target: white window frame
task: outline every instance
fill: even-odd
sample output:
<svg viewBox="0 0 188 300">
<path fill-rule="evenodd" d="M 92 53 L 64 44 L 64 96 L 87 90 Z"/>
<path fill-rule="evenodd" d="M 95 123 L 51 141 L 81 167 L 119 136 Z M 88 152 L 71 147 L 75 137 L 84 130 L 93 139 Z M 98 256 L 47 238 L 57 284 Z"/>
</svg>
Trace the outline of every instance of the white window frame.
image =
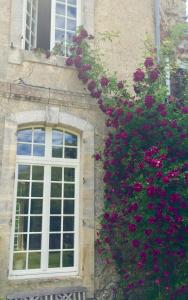
<svg viewBox="0 0 188 300">
<path fill-rule="evenodd" d="M 51 52 L 55 45 L 55 31 L 56 13 L 56 2 L 59 0 L 51 0 L 51 22 L 50 41 L 50 49 L 49 49 Z M 27 0 L 23 0 L 23 14 L 22 33 L 22 49 L 26 50 L 25 49 L 26 33 L 26 25 L 27 7 Z M 77 19 L 76 17 L 77 23 L 76 21 L 77 29 L 82 23 L 82 10 L 83 6 L 82 1 L 84 0 L 77 0 L 77 6 L 76 4 L 77 10 Z M 35 47 L 33 48 L 36 48 L 37 34 L 37 17 L 36 19 L 36 30 L 35 43 Z M 30 43 L 29 48 L 30 51 L 32 48 Z M 65 48 L 66 46 L 66 39 L 65 41 Z M 41 0 L 37 0 L 37 2 L 39 1 Z M 38 6 L 37 4 L 37 8 L 38 10 Z"/>
<path fill-rule="evenodd" d="M 16 172 L 15 180 L 14 199 L 11 241 L 10 262 L 9 275 L 11 279 L 16 279 L 23 278 L 21 279 L 33 278 L 41 278 L 59 276 L 73 276 L 78 275 L 79 265 L 79 253 L 80 249 L 79 240 L 79 194 L 80 152 L 80 136 L 76 133 L 72 131 L 65 128 L 59 127 L 45 127 L 45 156 L 41 157 L 35 156 L 30 156 L 16 155 L 16 167 L 18 164 L 35 165 L 42 165 L 50 170 L 50 166 L 71 167 L 75 168 L 75 224 L 74 267 L 55 268 L 51 268 L 47 269 L 48 261 L 48 246 L 49 230 L 46 230 L 46 232 L 42 232 L 41 261 L 41 269 L 17 270 L 13 270 L 14 237 L 15 231 L 16 206 L 17 186 L 17 176 L 18 172 Z M 77 136 L 77 159 L 59 158 L 55 158 L 51 157 L 52 141 L 52 129 L 64 130 Z M 47 205 L 43 205 L 43 215 L 46 213 L 48 216 L 42 219 L 42 228 L 49 228 L 49 220 L 50 190 L 50 186 L 46 185 L 43 197 L 45 197 L 45 193 L 48 196 Z M 37 125 L 35 126 L 22 127 L 17 130 L 31 128 L 42 128 L 43 126 Z M 48 177 L 46 182 L 50 182 L 50 172 L 48 171 L 43 174 Z"/>
<path fill-rule="evenodd" d="M 26 31 L 27 23 L 26 25 L 27 11 L 27 0 L 23 0 L 23 16 L 22 33 L 22 49 L 25 49 L 26 35 Z M 35 29 L 35 36 L 34 45 L 32 48 L 31 42 L 31 34 L 32 18 L 32 13 L 31 16 L 30 33 L 29 49 L 27 50 L 31 50 L 33 48 L 36 48 L 37 36 L 37 30 L 38 14 L 38 1 L 40 1 L 41 0 L 36 0 L 36 12 Z M 29 0 L 31 1 L 31 12 L 32 10 L 32 6 L 33 0 Z"/>
<path fill-rule="evenodd" d="M 56 19 L 56 2 L 59 0 L 51 0 L 51 35 L 50 46 L 50 50 L 52 50 L 54 48 L 55 44 L 55 31 L 56 25 L 55 27 Z M 77 28 L 81 25 L 82 15 L 82 0 L 77 0 L 77 6 L 76 4 L 77 10 Z M 66 47 L 66 39 L 65 41 L 65 49 Z M 67 18 L 65 21 L 67 22 Z"/>
</svg>

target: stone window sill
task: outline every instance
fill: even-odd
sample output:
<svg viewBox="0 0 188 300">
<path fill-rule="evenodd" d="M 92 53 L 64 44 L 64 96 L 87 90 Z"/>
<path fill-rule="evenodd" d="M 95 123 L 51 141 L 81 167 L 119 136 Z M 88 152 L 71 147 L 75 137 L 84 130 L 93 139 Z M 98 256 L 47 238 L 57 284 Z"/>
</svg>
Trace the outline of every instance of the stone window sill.
<svg viewBox="0 0 188 300">
<path fill-rule="evenodd" d="M 32 51 L 28 51 L 16 48 L 11 48 L 9 52 L 8 63 L 20 65 L 24 63 L 24 62 L 28 62 L 42 64 L 54 66 L 64 68 L 69 68 L 70 70 L 70 67 L 67 67 L 65 62 L 66 60 L 66 58 L 62 56 L 56 55 L 51 55 L 48 59 L 44 53 L 39 53 Z M 72 69 L 74 69 L 73 66 Z"/>
</svg>

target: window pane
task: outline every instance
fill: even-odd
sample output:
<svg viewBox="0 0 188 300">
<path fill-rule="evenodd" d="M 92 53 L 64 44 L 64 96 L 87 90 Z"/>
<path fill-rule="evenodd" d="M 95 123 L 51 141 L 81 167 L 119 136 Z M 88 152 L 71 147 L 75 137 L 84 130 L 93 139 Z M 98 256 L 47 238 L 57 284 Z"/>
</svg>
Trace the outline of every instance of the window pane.
<svg viewBox="0 0 188 300">
<path fill-rule="evenodd" d="M 74 184 L 64 184 L 64 197 L 67 198 L 74 198 L 75 194 L 74 193 Z"/>
<path fill-rule="evenodd" d="M 55 40 L 58 41 L 64 41 L 65 39 L 65 32 L 64 31 L 56 30 L 55 31 Z"/>
<path fill-rule="evenodd" d="M 49 243 L 49 249 L 59 249 L 61 248 L 60 243 L 61 238 L 61 234 L 50 234 Z"/>
<path fill-rule="evenodd" d="M 43 203 L 42 199 L 31 199 L 31 212 L 29 213 L 34 214 L 42 214 L 42 209 Z"/>
<path fill-rule="evenodd" d="M 32 187 L 31 196 L 34 197 L 42 197 L 43 195 L 43 183 L 36 182 L 32 182 Z"/>
<path fill-rule="evenodd" d="M 31 10 L 31 0 L 27 0 L 27 11 L 30 12 Z"/>
<path fill-rule="evenodd" d="M 13 270 L 22 270 L 26 268 L 26 253 L 16 253 L 14 254 L 13 263 Z"/>
<path fill-rule="evenodd" d="M 77 158 L 77 149 L 75 148 L 65 148 L 65 153 L 64 157 L 66 158 L 75 159 Z"/>
<path fill-rule="evenodd" d="M 74 214 L 74 200 L 64 200 L 64 209 L 63 213 L 66 214 Z"/>
<path fill-rule="evenodd" d="M 74 247 L 74 234 L 70 234 L 70 233 L 68 234 L 63 234 L 63 249 L 73 249 Z"/>
<path fill-rule="evenodd" d="M 31 144 L 26 144 L 18 143 L 17 146 L 17 155 L 31 155 Z"/>
<path fill-rule="evenodd" d="M 16 217 L 15 222 L 15 232 L 27 232 L 28 230 L 28 217 L 24 216 L 18 216 L 20 217 Z"/>
<path fill-rule="evenodd" d="M 42 230 L 42 217 L 30 217 L 30 232 L 41 232 Z"/>
<path fill-rule="evenodd" d="M 63 154 L 63 150 L 62 147 L 54 147 L 53 145 L 52 150 L 52 157 L 61 158 L 62 158 Z"/>
<path fill-rule="evenodd" d="M 72 251 L 64 251 L 63 254 L 63 267 L 70 267 L 74 266 L 74 252 Z"/>
<path fill-rule="evenodd" d="M 35 253 L 30 252 L 28 256 L 28 268 L 31 269 L 39 269 L 40 267 L 41 257 L 41 253 L 39 252 L 33 252 Z"/>
<path fill-rule="evenodd" d="M 45 142 L 45 130 L 42 128 L 35 128 L 34 131 L 34 143 L 44 144 Z"/>
<path fill-rule="evenodd" d="M 31 144 L 32 140 L 32 129 L 25 129 L 23 130 L 19 130 L 17 133 L 17 141 L 20 142 L 30 142 Z"/>
<path fill-rule="evenodd" d="M 16 208 L 16 214 L 28 214 L 28 199 L 17 199 Z"/>
<path fill-rule="evenodd" d="M 72 5 L 76 5 L 77 4 L 77 0 L 68 0 L 67 3 Z"/>
<path fill-rule="evenodd" d="M 29 239 L 29 250 L 40 250 L 41 248 L 41 234 L 30 234 Z"/>
<path fill-rule="evenodd" d="M 53 214 L 61 214 L 61 205 L 62 201 L 60 200 L 51 200 L 50 213 Z"/>
<path fill-rule="evenodd" d="M 51 181 L 62 181 L 62 168 L 60 167 L 52 167 L 51 170 Z"/>
<path fill-rule="evenodd" d="M 51 183 L 51 197 L 61 197 L 62 193 L 62 184 L 60 183 Z"/>
<path fill-rule="evenodd" d="M 74 231 L 74 217 L 64 217 L 63 222 L 63 230 L 66 231 Z"/>
<path fill-rule="evenodd" d="M 67 19 L 67 30 L 76 31 L 76 20 Z"/>
<path fill-rule="evenodd" d="M 63 132 L 59 130 L 52 130 L 52 141 L 53 145 L 62 145 L 63 143 Z"/>
<path fill-rule="evenodd" d="M 49 255 L 49 268 L 53 268 L 60 267 L 60 252 L 50 252 Z"/>
<path fill-rule="evenodd" d="M 27 15 L 26 18 L 26 23 L 29 27 L 30 25 L 30 23 L 31 19 L 29 15 Z"/>
<path fill-rule="evenodd" d="M 70 146 L 77 146 L 77 136 L 69 133 L 65 133 L 65 145 Z"/>
<path fill-rule="evenodd" d="M 68 181 L 73 182 L 74 182 L 75 178 L 75 169 L 73 168 L 64 168 L 64 181 L 70 182 Z"/>
<path fill-rule="evenodd" d="M 65 18 L 64 17 L 56 16 L 56 27 L 63 29 L 65 28 Z"/>
<path fill-rule="evenodd" d="M 30 196 L 29 195 L 29 182 L 18 182 L 17 192 L 17 196 L 24 197 Z"/>
<path fill-rule="evenodd" d="M 30 166 L 26 165 L 19 165 L 18 168 L 18 179 L 24 179 L 29 180 L 30 178 Z"/>
<path fill-rule="evenodd" d="M 27 249 L 27 234 L 15 234 L 14 239 L 14 251 L 23 251 Z"/>
<path fill-rule="evenodd" d="M 36 156 L 44 156 L 45 152 L 45 147 L 42 145 L 33 145 L 33 155 Z"/>
<path fill-rule="evenodd" d="M 65 6 L 62 2 L 62 4 L 58 3 L 56 5 L 56 13 L 61 15 L 65 15 Z"/>
<path fill-rule="evenodd" d="M 72 18 L 76 18 L 76 7 L 74 7 L 68 6 L 67 9 L 67 16 Z"/>
<path fill-rule="evenodd" d="M 67 40 L 72 43 L 72 39 L 75 34 L 75 33 L 67 31 Z"/>
<path fill-rule="evenodd" d="M 32 180 L 43 180 L 44 178 L 44 167 L 42 166 L 33 166 L 32 169 Z"/>
<path fill-rule="evenodd" d="M 58 216 L 54 217 L 50 217 L 50 231 L 54 232 L 55 231 L 61 231 L 61 217 L 57 217 Z"/>
</svg>

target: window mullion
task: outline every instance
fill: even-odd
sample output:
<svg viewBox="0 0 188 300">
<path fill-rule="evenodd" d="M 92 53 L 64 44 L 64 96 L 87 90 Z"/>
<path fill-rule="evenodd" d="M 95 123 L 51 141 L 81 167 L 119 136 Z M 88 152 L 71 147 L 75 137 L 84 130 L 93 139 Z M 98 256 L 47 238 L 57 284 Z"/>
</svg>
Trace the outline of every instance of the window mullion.
<svg viewBox="0 0 188 300">
<path fill-rule="evenodd" d="M 43 204 L 43 228 L 42 247 L 42 268 L 43 270 L 47 270 L 48 268 L 48 258 L 49 238 L 49 224 L 50 204 L 50 186 L 51 170 L 50 166 L 46 165 L 48 166 L 44 166 L 44 185 Z"/>
</svg>

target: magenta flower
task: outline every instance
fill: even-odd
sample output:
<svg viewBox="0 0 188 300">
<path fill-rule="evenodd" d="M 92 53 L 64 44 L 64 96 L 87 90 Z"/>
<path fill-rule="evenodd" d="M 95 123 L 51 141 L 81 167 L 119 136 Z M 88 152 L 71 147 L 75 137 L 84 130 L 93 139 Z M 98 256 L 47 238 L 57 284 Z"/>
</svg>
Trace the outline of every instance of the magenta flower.
<svg viewBox="0 0 188 300">
<path fill-rule="evenodd" d="M 152 233 L 152 229 L 147 229 L 144 231 L 145 235 L 150 236 Z"/>
<path fill-rule="evenodd" d="M 101 154 L 100 153 L 96 153 L 94 156 L 96 161 L 101 160 Z"/>
<path fill-rule="evenodd" d="M 162 182 L 165 184 L 167 184 L 171 181 L 170 180 L 169 176 L 165 176 L 162 178 Z"/>
<path fill-rule="evenodd" d="M 140 244 L 140 241 L 136 239 L 135 238 L 132 242 L 132 246 L 135 248 L 138 248 Z"/>
<path fill-rule="evenodd" d="M 87 87 L 89 91 L 91 91 L 95 89 L 96 88 L 96 84 L 94 80 L 92 80 L 88 83 Z"/>
<path fill-rule="evenodd" d="M 134 219 L 137 223 L 140 223 L 142 219 L 142 216 L 138 215 L 136 215 L 135 214 Z"/>
<path fill-rule="evenodd" d="M 144 77 L 145 77 L 145 73 L 140 69 L 139 68 L 134 72 L 133 77 L 134 81 L 136 82 L 143 81 Z"/>
<path fill-rule="evenodd" d="M 150 224 L 154 224 L 156 222 L 156 218 L 153 216 L 152 216 L 148 218 L 148 223 Z"/>
<path fill-rule="evenodd" d="M 153 66 L 154 65 L 153 58 L 151 57 L 147 57 L 145 60 L 144 64 L 146 68 L 149 68 Z"/>
<path fill-rule="evenodd" d="M 106 77 L 102 77 L 100 80 L 100 83 L 102 87 L 104 87 L 108 86 L 109 82 L 109 81 Z"/>
<path fill-rule="evenodd" d="M 146 190 L 147 190 L 147 194 L 149 197 L 153 197 L 156 192 L 156 188 L 152 185 L 148 186 Z"/>
<path fill-rule="evenodd" d="M 74 62 L 72 58 L 70 57 L 69 56 L 66 60 L 66 65 L 68 66 L 72 66 Z"/>
<path fill-rule="evenodd" d="M 136 230 L 136 225 L 134 224 L 129 224 L 128 227 L 129 232 L 135 232 Z"/>
<path fill-rule="evenodd" d="M 154 69 L 150 71 L 148 75 L 149 79 L 151 82 L 155 82 L 158 78 L 160 74 L 160 71 L 158 69 Z"/>
<path fill-rule="evenodd" d="M 181 108 L 181 112 L 184 114 L 188 114 L 188 106 L 184 106 Z"/>
<path fill-rule="evenodd" d="M 141 192 L 142 190 L 142 184 L 138 182 L 136 182 L 133 186 L 134 191 L 137 192 Z"/>
<path fill-rule="evenodd" d="M 155 103 L 155 99 L 152 97 L 154 96 L 148 95 L 145 97 L 145 105 L 148 109 L 152 108 L 153 104 Z"/>
<path fill-rule="evenodd" d="M 83 51 L 82 52 L 82 48 L 78 47 L 76 50 L 76 54 L 79 55 L 81 55 Z"/>
<path fill-rule="evenodd" d="M 77 68 L 80 68 L 82 64 L 82 57 L 79 55 L 77 55 L 74 60 L 74 63 Z"/>
</svg>

